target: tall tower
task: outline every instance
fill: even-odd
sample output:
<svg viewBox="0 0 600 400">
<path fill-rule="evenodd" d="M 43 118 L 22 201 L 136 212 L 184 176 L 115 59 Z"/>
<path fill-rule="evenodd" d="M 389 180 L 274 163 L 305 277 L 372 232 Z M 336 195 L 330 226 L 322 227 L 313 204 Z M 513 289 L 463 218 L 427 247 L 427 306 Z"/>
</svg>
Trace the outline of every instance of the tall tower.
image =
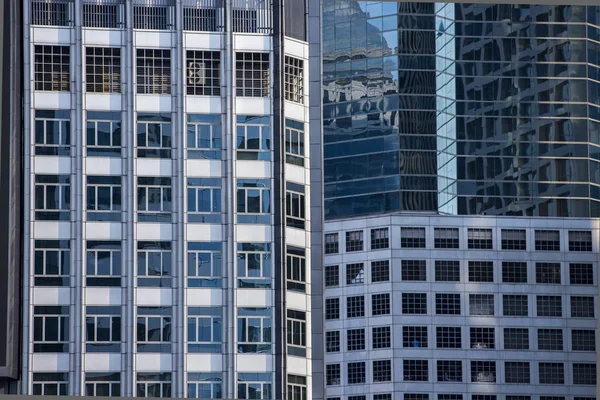
<svg viewBox="0 0 600 400">
<path fill-rule="evenodd" d="M 310 276 L 309 174 L 308 79 L 305 2 L 266 0 L 27 0 L 24 17 L 25 128 L 24 143 L 25 168 L 24 287 L 22 393 L 31 394 L 105 395 L 210 398 L 306 399 L 311 397 Z"/>
</svg>

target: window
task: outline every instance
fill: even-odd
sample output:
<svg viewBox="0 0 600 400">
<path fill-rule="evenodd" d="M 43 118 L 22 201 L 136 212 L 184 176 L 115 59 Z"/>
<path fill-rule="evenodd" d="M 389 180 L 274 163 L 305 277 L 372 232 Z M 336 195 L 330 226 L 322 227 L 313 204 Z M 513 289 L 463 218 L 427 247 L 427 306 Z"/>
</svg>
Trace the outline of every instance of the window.
<svg viewBox="0 0 600 400">
<path fill-rule="evenodd" d="M 437 360 L 437 378 L 438 382 L 462 382 L 463 378 L 462 371 L 462 362 L 458 360 Z"/>
<path fill-rule="evenodd" d="M 339 252 L 339 248 L 338 233 L 328 233 L 330 234 L 325 234 L 324 238 L 325 240 L 325 254 L 335 254 Z"/>
<path fill-rule="evenodd" d="M 285 100 L 286 100 L 302 104 L 304 103 L 304 61 L 297 58 L 285 55 L 284 60 L 284 90 Z"/>
<path fill-rule="evenodd" d="M 435 248 L 446 249 L 459 249 L 459 233 L 458 228 L 434 228 L 434 244 Z"/>
<path fill-rule="evenodd" d="M 286 182 L 286 226 L 301 229 L 305 229 L 306 212 L 305 211 L 305 186 L 291 182 Z"/>
<path fill-rule="evenodd" d="M 402 314 L 427 314 L 427 293 L 402 293 Z"/>
<path fill-rule="evenodd" d="M 334 320 L 339 319 L 340 315 L 340 309 L 339 298 L 329 298 L 324 301 L 326 301 L 325 306 L 325 319 L 328 320 Z"/>
<path fill-rule="evenodd" d="M 121 183 L 121 176 L 91 176 L 87 175 L 87 182 L 86 194 L 87 206 L 87 211 L 86 215 L 88 221 L 121 221 L 121 204 L 122 200 Z"/>
<path fill-rule="evenodd" d="M 270 181 L 267 179 L 237 179 L 237 223 L 266 224 L 271 224 L 271 213 Z"/>
<path fill-rule="evenodd" d="M 553 363 L 539 362 L 539 384 L 564 384 L 564 363 Z"/>
<path fill-rule="evenodd" d="M 252 353 L 271 354 L 272 342 L 272 312 L 270 308 L 244 308 L 240 307 L 238 310 L 238 353 Z"/>
<path fill-rule="evenodd" d="M 327 353 L 334 352 L 339 352 L 340 350 L 340 332 L 338 331 L 327 331 L 326 334 L 326 351 Z"/>
<path fill-rule="evenodd" d="M 221 178 L 187 178 L 187 218 L 189 223 L 207 223 L 220 224 L 222 208 L 221 203 L 222 199 Z"/>
<path fill-rule="evenodd" d="M 325 266 L 324 270 L 325 278 L 325 287 L 335 287 L 339 286 L 339 266 L 337 265 L 331 265 L 329 266 Z"/>
<path fill-rule="evenodd" d="M 597 377 L 596 369 L 597 371 L 596 364 L 586 363 L 573 363 L 573 384 L 578 385 L 596 385 Z"/>
<path fill-rule="evenodd" d="M 87 249 L 86 254 L 86 286 L 91 287 L 121 287 L 121 280 L 122 259 L 121 256 L 121 242 L 117 241 L 93 241 L 87 240 L 86 245 Z"/>
<path fill-rule="evenodd" d="M 285 128 L 286 140 L 285 144 L 286 158 L 286 162 L 293 165 L 304 166 L 305 146 L 304 123 L 289 119 L 285 119 Z"/>
<path fill-rule="evenodd" d="M 222 242 L 188 242 L 187 264 L 188 272 L 188 276 L 187 283 L 189 287 L 222 288 Z"/>
<path fill-rule="evenodd" d="M 355 263 L 353 264 L 346 264 L 346 285 L 364 284 L 364 263 Z"/>
<path fill-rule="evenodd" d="M 287 265 L 287 290 L 305 293 L 306 289 L 306 258 L 305 249 L 291 246 L 287 246 L 287 257 L 286 261 Z"/>
<path fill-rule="evenodd" d="M 401 228 L 401 248 L 426 248 L 425 233 L 425 228 Z"/>
<path fill-rule="evenodd" d="M 273 399 L 272 394 L 271 373 L 238 373 L 238 382 L 237 386 L 238 396 L 237 398 L 241 400 L 246 399 L 262 400 Z"/>
<path fill-rule="evenodd" d="M 365 315 L 364 296 L 351 296 L 347 298 L 347 318 L 364 317 Z"/>
<path fill-rule="evenodd" d="M 538 295 L 536 300 L 537 302 L 537 316 L 550 317 L 562 317 L 562 303 L 561 296 L 542 296 Z"/>
<path fill-rule="evenodd" d="M 187 312 L 187 348 L 189 353 L 222 353 L 222 329 L 223 325 L 222 312 L 222 308 L 218 307 L 188 307 Z"/>
<path fill-rule="evenodd" d="M 435 280 L 438 282 L 460 282 L 460 261 L 456 260 L 449 261 L 439 260 L 435 260 Z"/>
<path fill-rule="evenodd" d="M 488 394 L 487 395 L 479 394 L 475 394 L 471 395 L 471 400 L 497 400 L 497 396 Z"/>
<path fill-rule="evenodd" d="M 470 315 L 494 316 L 494 294 L 469 294 L 469 303 Z"/>
<path fill-rule="evenodd" d="M 186 91 L 187 95 L 214 96 L 221 96 L 220 66 L 221 68 L 220 51 L 214 51 L 186 50 L 186 56 L 187 68 Z"/>
<path fill-rule="evenodd" d="M 372 327 L 372 347 L 375 351 L 375 349 L 380 349 L 391 348 L 391 327 L 387 326 L 382 326 L 380 327 Z"/>
<path fill-rule="evenodd" d="M 306 357 L 306 338 L 307 334 L 306 329 L 306 313 L 301 311 L 291 310 L 287 309 L 287 354 L 293 356 Z"/>
<path fill-rule="evenodd" d="M 271 288 L 272 267 L 271 243 L 237 243 L 237 250 L 238 287 L 243 288 Z"/>
<path fill-rule="evenodd" d="M 377 229 L 371 229 L 371 250 L 381 249 L 385 249 L 389 248 L 389 228 L 379 228 Z"/>
<path fill-rule="evenodd" d="M 70 287 L 70 242 L 67 240 L 34 240 L 34 286 Z"/>
<path fill-rule="evenodd" d="M 383 260 L 379 261 L 371 261 L 371 283 L 386 282 L 390 280 L 389 260 Z"/>
<path fill-rule="evenodd" d="M 495 349 L 495 328 L 479 327 L 470 327 L 470 349 Z"/>
<path fill-rule="evenodd" d="M 171 177 L 138 177 L 137 180 L 138 185 L 137 190 L 137 214 L 138 222 L 171 222 L 172 200 Z"/>
<path fill-rule="evenodd" d="M 306 377 L 302 376 L 293 375 L 287 374 L 287 400 L 307 400 L 307 386 Z"/>
<path fill-rule="evenodd" d="M 105 28 L 122 28 L 124 24 L 124 8 L 122 4 L 103 4 L 83 2 L 83 20 L 82 24 L 84 27 Z"/>
<path fill-rule="evenodd" d="M 504 350 L 529 350 L 529 332 L 527 328 L 504 328 Z"/>
<path fill-rule="evenodd" d="M 538 339 L 538 350 L 563 351 L 563 331 L 560 329 L 537 329 Z"/>
<path fill-rule="evenodd" d="M 471 382 L 476 383 L 496 383 L 496 365 L 495 361 L 471 361 Z"/>
<path fill-rule="evenodd" d="M 187 375 L 187 389 L 188 391 L 187 398 L 210 399 L 222 399 L 222 373 L 208 373 L 204 372 L 200 373 L 193 373 L 189 372 Z"/>
<path fill-rule="evenodd" d="M 69 156 L 71 151 L 70 134 L 70 111 L 66 110 L 35 110 L 35 120 L 34 124 L 35 136 L 35 155 L 65 156 Z"/>
<path fill-rule="evenodd" d="M 33 353 L 69 353 L 69 332 L 70 328 L 69 319 L 70 312 L 68 306 L 34 306 L 33 319 Z"/>
<path fill-rule="evenodd" d="M 160 398 L 171 397 L 171 391 L 172 387 L 171 378 L 171 373 L 141 373 L 137 372 L 136 393 L 137 397 L 155 397 Z"/>
<path fill-rule="evenodd" d="M 35 83 L 34 88 L 38 91 L 49 91 L 70 92 L 70 46 L 42 45 L 34 45 L 34 69 Z"/>
<path fill-rule="evenodd" d="M 403 347 L 410 348 L 428 348 L 428 335 L 426 326 L 403 326 Z"/>
<path fill-rule="evenodd" d="M 136 51 L 136 84 L 138 94 L 171 94 L 171 49 L 138 49 Z"/>
<path fill-rule="evenodd" d="M 347 329 L 347 351 L 365 350 L 365 331 L 362 327 L 361 329 Z"/>
<path fill-rule="evenodd" d="M 462 394 L 438 394 L 438 400 L 463 400 L 463 398 Z M 526 400 L 524 399 L 518 399 L 521 400 Z"/>
<path fill-rule="evenodd" d="M 503 295 L 503 316 L 528 316 L 528 295 Z"/>
<path fill-rule="evenodd" d="M 572 351 L 596 351 L 596 332 L 593 330 L 588 330 L 574 329 L 571 331 L 572 341 Z"/>
<path fill-rule="evenodd" d="M 269 97 L 270 91 L 270 70 L 269 53 L 236 52 L 236 95 L 243 97 Z"/>
<path fill-rule="evenodd" d="M 391 297 L 389 293 L 383 293 L 379 294 L 372 294 L 372 316 L 387 315 L 391 313 Z"/>
<path fill-rule="evenodd" d="M 381 393 L 377 394 L 373 394 L 373 400 L 392 400 L 392 394 L 390 393 Z"/>
<path fill-rule="evenodd" d="M 197 1 L 187 3 L 183 2 L 183 31 L 190 31 L 219 32 L 223 30 L 223 24 L 221 15 L 217 16 L 218 3 L 203 3 L 203 7 L 197 7 Z"/>
<path fill-rule="evenodd" d="M 482 282 L 480 283 L 493 282 L 494 280 L 494 270 L 492 261 L 469 261 L 468 267 L 469 269 L 469 282 Z"/>
<path fill-rule="evenodd" d="M 218 114 L 186 114 L 187 143 L 187 155 L 188 159 L 204 159 L 221 160 L 221 143 L 222 137 L 221 116 Z"/>
<path fill-rule="evenodd" d="M 571 318 L 595 318 L 594 305 L 594 297 L 582 296 L 571 296 Z"/>
<path fill-rule="evenodd" d="M 569 251 L 586 252 L 592 252 L 592 236 L 591 231 L 569 231 L 568 235 L 569 237 Z"/>
<path fill-rule="evenodd" d="M 85 372 L 85 396 L 96 396 L 117 397 L 121 397 L 121 376 L 120 372 Z"/>
<path fill-rule="evenodd" d="M 461 301 L 459 293 L 436 293 L 436 315 L 461 315 Z"/>
<path fill-rule="evenodd" d="M 593 264 L 589 263 L 569 263 L 569 270 L 570 284 L 575 285 L 593 285 L 594 281 L 593 276 Z"/>
<path fill-rule="evenodd" d="M 70 218 L 70 204 L 71 198 L 70 175 L 35 175 L 35 220 L 42 220 L 68 221 Z"/>
<path fill-rule="evenodd" d="M 121 306 L 85 306 L 86 313 L 85 320 L 86 325 L 85 348 L 87 353 L 99 352 L 104 353 L 121 353 Z"/>
<path fill-rule="evenodd" d="M 168 353 L 172 352 L 171 339 L 171 307 L 147 307 L 137 306 L 137 353 L 145 352 Z"/>
<path fill-rule="evenodd" d="M 426 393 L 404 393 L 404 400 L 429 400 L 429 395 Z"/>
<path fill-rule="evenodd" d="M 502 283 L 527 283 L 527 262 L 502 262 Z"/>
<path fill-rule="evenodd" d="M 171 118 L 170 114 L 147 114 L 137 113 L 137 157 L 153 158 L 171 158 L 172 135 Z"/>
<path fill-rule="evenodd" d="M 503 250 L 526 250 L 526 230 L 517 230 L 503 229 L 501 232 L 501 241 Z"/>
<path fill-rule="evenodd" d="M 392 382 L 392 371 L 391 360 L 374 360 L 372 365 L 373 377 L 373 383 L 382 382 Z"/>
<path fill-rule="evenodd" d="M 438 348 L 447 348 L 460 349 L 462 346 L 462 338 L 461 327 L 436 327 L 436 344 Z"/>
<path fill-rule="evenodd" d="M 404 359 L 403 362 L 404 377 L 404 381 L 428 381 L 428 360 L 410 360 Z"/>
<path fill-rule="evenodd" d="M 350 362 L 347 364 L 348 384 L 357 384 L 366 383 L 366 362 Z"/>
<path fill-rule="evenodd" d="M 560 251 L 560 232 L 556 230 L 535 230 L 535 247 L 536 251 Z"/>
<path fill-rule="evenodd" d="M 492 233 L 492 229 L 468 228 L 467 234 L 468 240 L 468 249 L 493 249 Z"/>
<path fill-rule="evenodd" d="M 73 2 L 69 1 L 59 2 L 49 2 L 45 0 L 33 0 L 31 3 L 31 20 L 32 25 L 63 26 L 72 26 L 74 21 L 73 10 Z"/>
<path fill-rule="evenodd" d="M 174 14 L 175 10 L 174 3 L 157 0 L 135 0 L 133 8 L 134 29 L 161 30 L 169 30 L 175 28 L 175 18 Z"/>
<path fill-rule="evenodd" d="M 172 283 L 172 263 L 171 242 L 147 242 L 141 241 L 137 243 L 137 283 L 138 287 L 171 287 Z"/>
<path fill-rule="evenodd" d="M 341 371 L 340 364 L 330 364 L 326 365 L 326 385 L 328 386 L 339 385 L 341 384 Z"/>
<path fill-rule="evenodd" d="M 346 252 L 350 252 L 361 251 L 363 250 L 363 231 L 352 231 L 350 232 L 346 232 Z"/>
<path fill-rule="evenodd" d="M 561 284 L 561 267 L 560 263 L 542 263 L 538 262 L 536 265 L 536 283 L 545 284 Z"/>
<path fill-rule="evenodd" d="M 505 398 L 507 400 L 531 400 L 531 396 L 519 395 L 506 395 Z"/>
<path fill-rule="evenodd" d="M 403 281 L 426 281 L 426 260 L 401 260 L 401 276 Z"/>
<path fill-rule="evenodd" d="M 88 111 L 86 125 L 86 150 L 87 156 L 109 156 L 121 157 L 121 112 L 104 112 Z"/>
<path fill-rule="evenodd" d="M 92 93 L 121 93 L 121 49 L 109 47 L 86 47 L 86 54 L 85 58 L 86 66 L 86 91 Z"/>
<path fill-rule="evenodd" d="M 61 373 L 40 372 L 32 374 L 32 395 L 55 396 L 67 396 L 69 383 L 68 378 L 69 372 Z M 45 3 L 51 5 L 55 3 Z"/>
</svg>

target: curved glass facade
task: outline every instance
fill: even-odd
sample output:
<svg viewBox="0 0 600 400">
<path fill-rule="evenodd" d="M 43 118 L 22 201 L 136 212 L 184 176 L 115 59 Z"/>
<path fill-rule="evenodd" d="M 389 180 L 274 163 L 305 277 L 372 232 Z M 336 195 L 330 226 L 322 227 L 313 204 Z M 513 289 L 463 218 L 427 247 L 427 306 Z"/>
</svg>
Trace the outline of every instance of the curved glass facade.
<svg viewBox="0 0 600 400">
<path fill-rule="evenodd" d="M 600 109 L 599 85 L 600 21 L 599 7 L 573 6 L 453 4 L 334 1 L 323 4 L 323 89 L 325 214 L 328 219 L 393 211 L 426 211 L 450 214 L 478 214 L 579 217 L 600 216 Z"/>
</svg>

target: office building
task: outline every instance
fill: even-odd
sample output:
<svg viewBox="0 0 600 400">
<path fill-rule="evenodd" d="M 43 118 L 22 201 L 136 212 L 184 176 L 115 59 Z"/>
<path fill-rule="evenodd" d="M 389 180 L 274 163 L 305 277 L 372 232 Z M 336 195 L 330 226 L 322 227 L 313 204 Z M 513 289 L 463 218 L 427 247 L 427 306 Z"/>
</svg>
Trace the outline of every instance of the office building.
<svg viewBox="0 0 600 400">
<path fill-rule="evenodd" d="M 311 399 L 311 297 L 310 266 L 309 169 L 308 84 L 307 4 L 301 0 L 285 3 L 275 0 L 28 0 L 24 2 L 24 250 L 21 394 L 264 399 Z"/>
<path fill-rule="evenodd" d="M 598 64 L 598 7 L 526 5 L 342 1 L 323 1 L 321 44 L 310 42 L 313 54 L 322 45 L 322 99 L 323 124 L 323 172 L 312 170 L 312 190 L 323 181 L 323 203 L 312 202 L 313 213 L 324 215 L 323 237 L 313 230 L 313 271 L 321 271 L 319 282 L 313 273 L 313 293 L 324 295 L 313 301 L 313 312 L 325 315 L 321 330 L 313 336 L 325 346 L 321 386 L 313 388 L 313 398 L 336 400 L 579 400 L 596 398 L 599 234 L 597 161 L 599 97 L 596 93 Z M 319 139 L 312 124 L 311 146 Z"/>
</svg>

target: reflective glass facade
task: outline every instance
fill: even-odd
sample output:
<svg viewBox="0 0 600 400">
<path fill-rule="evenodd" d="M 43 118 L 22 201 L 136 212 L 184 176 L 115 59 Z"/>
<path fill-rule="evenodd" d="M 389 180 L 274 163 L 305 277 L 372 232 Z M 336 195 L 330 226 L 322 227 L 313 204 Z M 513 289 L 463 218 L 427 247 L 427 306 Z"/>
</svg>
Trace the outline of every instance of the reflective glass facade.
<svg viewBox="0 0 600 400">
<path fill-rule="evenodd" d="M 600 213 L 600 105 L 599 91 L 600 7 L 586 6 L 500 5 L 328 1 L 323 4 L 323 114 L 325 217 L 331 219 L 393 211 L 425 211 L 465 215 L 477 214 L 526 216 L 599 217 Z"/>
</svg>

